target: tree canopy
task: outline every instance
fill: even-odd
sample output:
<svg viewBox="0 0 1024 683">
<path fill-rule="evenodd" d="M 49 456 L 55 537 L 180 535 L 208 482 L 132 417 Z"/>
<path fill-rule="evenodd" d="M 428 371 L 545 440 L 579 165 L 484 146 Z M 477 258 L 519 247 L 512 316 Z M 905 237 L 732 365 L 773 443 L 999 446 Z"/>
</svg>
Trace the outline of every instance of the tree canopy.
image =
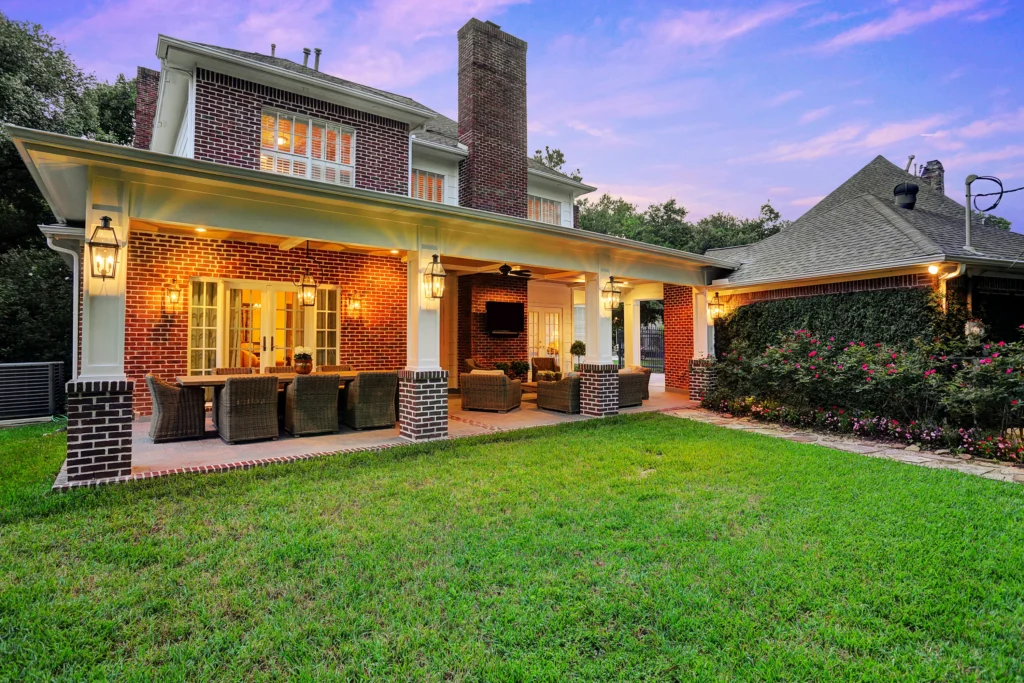
<svg viewBox="0 0 1024 683">
<path fill-rule="evenodd" d="M 564 173 L 576 181 L 582 181 L 582 175 L 578 168 L 570 173 L 563 172 L 563 167 L 565 164 L 565 154 L 559 149 L 550 149 L 547 145 L 543 150 L 536 150 L 533 157 L 534 160 L 545 165 L 553 170 Z"/>
<path fill-rule="evenodd" d="M 763 205 L 757 218 L 739 218 L 727 213 L 716 213 L 693 222 L 687 220 L 688 211 L 674 199 L 658 204 L 652 204 L 644 211 L 623 199 L 604 194 L 596 200 L 582 199 L 577 202 L 580 228 L 596 232 L 701 254 L 712 248 L 738 246 L 758 241 L 778 232 L 789 223 L 768 202 Z"/>
</svg>

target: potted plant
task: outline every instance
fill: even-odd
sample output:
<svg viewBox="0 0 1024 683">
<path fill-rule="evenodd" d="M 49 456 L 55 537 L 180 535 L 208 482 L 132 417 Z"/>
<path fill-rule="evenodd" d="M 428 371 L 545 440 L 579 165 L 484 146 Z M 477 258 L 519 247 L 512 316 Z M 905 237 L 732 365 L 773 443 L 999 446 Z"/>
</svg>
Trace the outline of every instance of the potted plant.
<svg viewBox="0 0 1024 683">
<path fill-rule="evenodd" d="M 511 377 L 513 379 L 521 379 L 527 376 L 531 365 L 528 362 L 520 360 L 515 360 L 510 363 Z"/>
<path fill-rule="evenodd" d="M 301 374 L 305 375 L 311 373 L 313 369 L 312 349 L 310 347 L 298 346 L 294 348 L 293 364 L 297 374 Z"/>
<path fill-rule="evenodd" d="M 500 370 L 504 372 L 511 379 L 513 379 L 511 372 L 510 363 L 503 361 L 494 363 L 494 369 Z"/>
<path fill-rule="evenodd" d="M 572 344 L 570 350 L 571 355 L 576 358 L 575 370 L 579 369 L 580 360 L 586 353 L 586 347 L 585 342 L 576 339 Z"/>
</svg>

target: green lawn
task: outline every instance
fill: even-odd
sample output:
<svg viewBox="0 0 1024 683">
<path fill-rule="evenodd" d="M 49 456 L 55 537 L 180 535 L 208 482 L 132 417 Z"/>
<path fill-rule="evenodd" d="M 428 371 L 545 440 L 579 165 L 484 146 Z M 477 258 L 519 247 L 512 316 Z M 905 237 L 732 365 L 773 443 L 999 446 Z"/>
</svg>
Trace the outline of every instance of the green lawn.
<svg viewBox="0 0 1024 683">
<path fill-rule="evenodd" d="M 1003 680 L 1024 678 L 1024 487 L 834 451 L 652 414 L 646 414 L 210 476 L 187 476 L 56 495 L 48 493 L 64 444 L 37 427 L 0 432 L 0 679 L 186 679 L 569 680 Z"/>
</svg>

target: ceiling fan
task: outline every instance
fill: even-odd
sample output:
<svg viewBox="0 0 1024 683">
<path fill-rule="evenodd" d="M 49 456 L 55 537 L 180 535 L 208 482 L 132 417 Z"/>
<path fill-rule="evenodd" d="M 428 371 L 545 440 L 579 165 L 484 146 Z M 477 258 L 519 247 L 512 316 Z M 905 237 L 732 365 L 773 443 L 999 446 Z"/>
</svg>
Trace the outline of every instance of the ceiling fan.
<svg viewBox="0 0 1024 683">
<path fill-rule="evenodd" d="M 532 275 L 532 271 L 528 269 L 515 269 L 511 266 L 507 264 L 504 264 L 498 268 L 498 274 L 505 276 L 513 276 L 525 278 L 530 278 Z"/>
</svg>

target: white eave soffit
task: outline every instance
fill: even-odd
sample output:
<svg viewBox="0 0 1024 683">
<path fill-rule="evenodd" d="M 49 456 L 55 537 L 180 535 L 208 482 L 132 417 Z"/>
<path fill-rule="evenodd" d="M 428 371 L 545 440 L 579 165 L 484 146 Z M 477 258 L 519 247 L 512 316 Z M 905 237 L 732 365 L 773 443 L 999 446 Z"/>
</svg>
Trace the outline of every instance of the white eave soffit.
<svg viewBox="0 0 1024 683">
<path fill-rule="evenodd" d="M 170 37 L 159 35 L 156 55 L 170 66 L 190 71 L 197 67 L 293 92 L 406 123 L 412 126 L 418 126 L 434 116 L 433 112 L 424 108 L 407 105 L 306 75 L 223 52 Z"/>
</svg>

